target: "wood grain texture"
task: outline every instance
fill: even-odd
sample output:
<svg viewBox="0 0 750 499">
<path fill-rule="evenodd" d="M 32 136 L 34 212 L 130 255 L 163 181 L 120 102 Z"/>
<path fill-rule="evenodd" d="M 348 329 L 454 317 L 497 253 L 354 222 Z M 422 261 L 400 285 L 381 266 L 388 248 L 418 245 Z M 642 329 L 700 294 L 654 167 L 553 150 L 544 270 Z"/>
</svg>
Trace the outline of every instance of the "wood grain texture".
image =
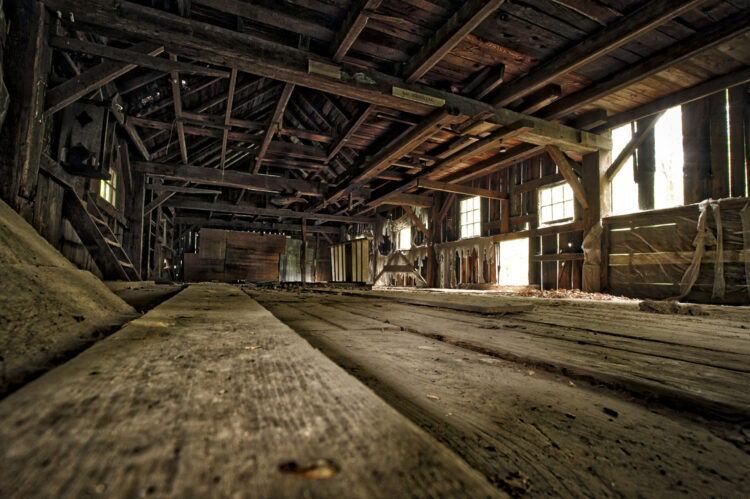
<svg viewBox="0 0 750 499">
<path fill-rule="evenodd" d="M 407 491 L 417 497 L 453 496 L 492 497 L 501 495 L 484 477 L 388 406 L 237 288 L 219 284 L 192 286 L 67 363 L 0 402 L 0 418 L 10 423 L 0 427 L 0 493 L 5 496 L 43 495 L 69 497 L 101 493 L 114 497 L 153 494 L 162 496 L 345 497 L 393 497 Z M 340 469 L 331 478 L 311 479 L 308 472 L 286 473 L 282 470 L 304 469 L 322 458 L 333 464 L 321 471 Z"/>
</svg>

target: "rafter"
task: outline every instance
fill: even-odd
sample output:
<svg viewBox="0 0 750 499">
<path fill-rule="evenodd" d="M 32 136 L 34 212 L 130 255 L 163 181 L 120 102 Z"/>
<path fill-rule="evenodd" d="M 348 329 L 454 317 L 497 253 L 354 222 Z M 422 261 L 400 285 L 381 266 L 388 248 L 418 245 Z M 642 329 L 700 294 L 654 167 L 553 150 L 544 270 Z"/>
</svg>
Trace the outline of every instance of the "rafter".
<svg viewBox="0 0 750 499">
<path fill-rule="evenodd" d="M 361 32 L 365 27 L 370 13 L 379 7 L 383 0 L 357 0 L 355 4 L 350 9 L 340 29 L 337 33 L 332 42 L 330 51 L 332 55 L 332 60 L 336 62 L 340 62 L 354 43 Z"/>
<path fill-rule="evenodd" d="M 485 19 L 503 4 L 505 0 L 469 0 L 460 7 L 443 26 L 438 29 L 434 34 L 406 64 L 402 73 L 406 81 L 410 83 L 417 81 L 422 77 Z"/>
<path fill-rule="evenodd" d="M 255 164 L 253 170 L 254 174 L 258 172 L 272 139 L 275 134 L 281 127 L 284 112 L 294 89 L 295 85 L 290 83 L 286 83 L 283 89 L 280 97 L 277 103 L 270 122 L 261 142 L 260 148 L 255 160 Z"/>
<path fill-rule="evenodd" d="M 272 217 L 317 220 L 328 222 L 359 223 L 366 224 L 370 224 L 374 223 L 374 218 L 357 216 L 323 214 L 289 210 L 290 209 L 275 209 L 244 205 L 236 205 L 223 202 L 218 202 L 214 203 L 199 201 L 189 198 L 176 196 L 166 203 L 170 207 L 201 211 L 205 211 L 221 213 L 231 213 L 241 215 L 256 215 Z"/>
<path fill-rule="evenodd" d="M 227 145 L 229 129 L 231 125 L 231 117 L 235 91 L 237 76 L 237 72 L 236 68 L 232 68 L 227 95 L 228 95 L 225 115 L 224 120 L 224 124 L 226 127 L 223 132 L 221 151 L 220 168 L 223 170 L 225 166 Z"/>
<path fill-rule="evenodd" d="M 48 90 L 45 96 L 45 116 L 48 116 L 64 108 L 74 102 L 98 89 L 137 67 L 136 64 L 109 61 L 105 61 L 82 73 Z M 147 42 L 143 42 L 132 46 L 129 51 L 155 57 L 164 51 L 163 45 Z"/>
<path fill-rule="evenodd" d="M 575 70 L 607 54 L 640 36 L 644 33 L 662 24 L 695 8 L 706 0 L 663 0 L 658 2 L 647 2 L 640 8 L 580 42 L 570 49 L 556 55 L 524 76 L 516 79 L 500 88 L 492 97 L 492 105 L 499 107 L 504 106 L 527 94 L 534 92 L 559 77 Z"/>
</svg>

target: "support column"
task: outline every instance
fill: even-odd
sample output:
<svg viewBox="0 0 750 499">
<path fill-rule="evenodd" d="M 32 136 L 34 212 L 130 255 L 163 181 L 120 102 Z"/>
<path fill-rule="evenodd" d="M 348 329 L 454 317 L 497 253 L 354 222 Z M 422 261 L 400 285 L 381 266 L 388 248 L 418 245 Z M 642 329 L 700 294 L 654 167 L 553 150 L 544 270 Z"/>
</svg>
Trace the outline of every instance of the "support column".
<svg viewBox="0 0 750 499">
<path fill-rule="evenodd" d="M 47 43 L 49 30 L 49 13 L 38 0 L 7 0 L 4 9 L 10 31 L 6 41 L 4 64 L 5 83 L 9 94 L 9 106 L 7 115 L 13 119 L 6 119 L 0 137 L 0 186 L 2 197 L 28 220 L 32 218 L 32 203 L 36 189 L 44 131 L 43 105 L 51 58 L 51 51 Z"/>
<path fill-rule="evenodd" d="M 124 140 L 120 140 L 120 156 L 122 160 L 123 171 L 126 169 L 131 172 L 132 182 L 129 193 L 126 191 L 124 208 L 127 226 L 123 236 L 123 245 L 124 249 L 130 258 L 136 270 L 140 274 L 142 278 L 145 278 L 142 267 L 142 254 L 144 219 L 145 191 L 145 174 L 135 171 L 130 167 L 127 144 Z"/>
<path fill-rule="evenodd" d="M 634 174 L 635 176 L 634 180 L 638 185 L 639 207 L 642 210 L 649 210 L 654 209 L 655 201 L 654 185 L 655 167 L 655 144 L 654 129 L 652 128 L 645 136 L 636 150 L 636 157 Z M 649 120 L 639 120 L 636 127 L 641 130 L 649 124 Z"/>
<path fill-rule="evenodd" d="M 682 106 L 683 145 L 684 155 L 684 204 L 691 204 L 699 202 L 710 197 L 712 192 L 709 103 L 709 99 L 705 98 Z"/>
<path fill-rule="evenodd" d="M 586 292 L 598 292 L 607 287 L 607 263 L 608 259 L 607 250 L 601 227 L 601 218 L 611 211 L 611 184 L 608 180 L 605 173 L 611 161 L 611 155 L 609 151 L 600 151 L 584 155 L 582 170 L 583 175 L 582 180 L 588 207 L 582 209 L 582 217 L 584 224 L 584 240 L 583 244 L 584 254 L 582 290 Z"/>
<path fill-rule="evenodd" d="M 302 218 L 301 223 L 301 228 L 302 242 L 300 252 L 301 276 L 301 281 L 303 284 L 306 283 L 306 238 L 307 234 L 306 227 L 306 218 Z"/>
<path fill-rule="evenodd" d="M 157 281 L 162 278 L 162 270 L 163 266 L 162 259 L 162 247 L 165 235 L 163 232 L 162 215 L 162 208 L 160 206 L 155 209 L 156 215 L 156 227 L 154 241 L 154 246 L 153 269 L 154 277 Z"/>
</svg>

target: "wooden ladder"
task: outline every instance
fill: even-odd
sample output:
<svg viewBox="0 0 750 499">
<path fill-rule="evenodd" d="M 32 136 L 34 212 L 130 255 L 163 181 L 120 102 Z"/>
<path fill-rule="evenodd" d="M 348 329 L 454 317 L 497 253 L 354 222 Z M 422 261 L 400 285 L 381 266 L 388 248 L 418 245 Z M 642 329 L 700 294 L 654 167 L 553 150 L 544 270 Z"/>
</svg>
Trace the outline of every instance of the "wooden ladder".
<svg viewBox="0 0 750 499">
<path fill-rule="evenodd" d="M 64 204 L 65 216 L 70 221 L 84 245 L 87 249 L 103 274 L 104 279 L 113 280 L 138 281 L 140 277 L 127 254 L 124 250 L 114 234 L 104 220 L 93 199 L 89 195 L 89 202 L 84 202 L 73 189 L 65 189 Z"/>
</svg>

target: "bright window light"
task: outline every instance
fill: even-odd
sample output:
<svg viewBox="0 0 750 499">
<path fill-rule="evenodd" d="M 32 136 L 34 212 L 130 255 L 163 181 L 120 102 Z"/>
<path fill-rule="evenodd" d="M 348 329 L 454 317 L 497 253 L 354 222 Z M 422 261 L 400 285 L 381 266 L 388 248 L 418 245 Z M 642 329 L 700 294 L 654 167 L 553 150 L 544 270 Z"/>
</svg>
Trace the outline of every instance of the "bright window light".
<svg viewBox="0 0 750 499">
<path fill-rule="evenodd" d="M 656 124 L 654 129 L 655 139 L 655 174 L 654 183 L 655 193 L 654 200 L 656 209 L 665 208 L 682 205 L 684 200 L 683 189 L 683 165 L 684 161 L 683 152 L 682 122 L 681 107 L 677 106 L 666 111 Z"/>
<path fill-rule="evenodd" d="M 638 212 L 639 210 L 638 187 L 634 179 L 633 155 L 631 156 L 613 179 L 611 184 L 612 196 L 612 214 L 617 215 Z M 613 160 L 618 157 L 621 152 L 630 141 L 632 137 L 632 131 L 631 124 L 629 123 L 613 130 L 612 134 L 613 148 L 611 156 Z"/>
<path fill-rule="evenodd" d="M 505 285 L 525 286 L 529 284 L 528 278 L 529 274 L 529 238 L 515 240 L 503 241 L 498 244 L 497 258 L 498 284 Z"/>
<path fill-rule="evenodd" d="M 539 219 L 540 224 L 547 225 L 572 220 L 574 217 L 574 210 L 573 193 L 571 188 L 567 183 L 539 189 L 539 203 L 538 207 Z"/>
<path fill-rule="evenodd" d="M 408 226 L 400 230 L 399 235 L 399 250 L 410 250 L 412 245 L 411 232 L 411 228 L 412 227 Z"/>
<path fill-rule="evenodd" d="M 114 206 L 115 205 L 116 185 L 116 174 L 114 170 L 110 168 L 109 170 L 110 180 L 100 180 L 100 195 L 103 199 L 109 203 Z"/>
<path fill-rule="evenodd" d="M 473 197 L 462 200 L 460 204 L 460 213 L 461 219 L 460 223 L 461 233 L 461 238 L 468 238 L 475 237 L 480 235 L 481 218 L 480 197 Z"/>
</svg>

